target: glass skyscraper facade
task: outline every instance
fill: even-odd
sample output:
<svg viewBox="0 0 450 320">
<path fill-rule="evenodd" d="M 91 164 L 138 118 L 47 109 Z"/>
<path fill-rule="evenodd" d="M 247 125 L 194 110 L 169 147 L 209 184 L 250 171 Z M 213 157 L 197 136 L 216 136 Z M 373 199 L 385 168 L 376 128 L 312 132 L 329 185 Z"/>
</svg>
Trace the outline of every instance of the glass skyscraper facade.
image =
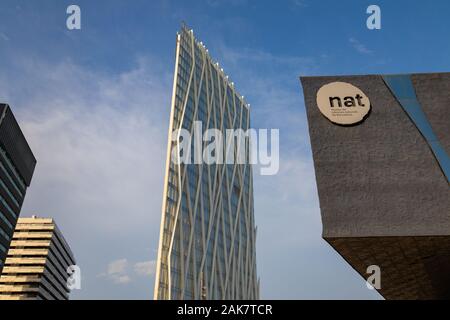
<svg viewBox="0 0 450 320">
<path fill-rule="evenodd" d="M 259 299 L 259 281 L 257 277 L 255 240 L 256 230 L 254 218 L 252 165 L 248 162 L 236 164 L 177 163 L 174 158 L 180 155 L 174 151 L 180 141 L 171 134 L 178 129 L 184 129 L 193 134 L 195 121 L 202 121 L 202 134 L 208 129 L 217 129 L 224 133 L 228 129 L 242 129 L 246 131 L 250 125 L 250 117 L 249 106 L 236 91 L 234 85 L 228 78 L 218 64 L 213 62 L 205 46 L 196 40 L 192 30 L 183 27 L 177 36 L 175 73 L 172 99 L 162 217 L 154 296 L 157 299 Z M 245 140 L 245 159 L 249 159 L 249 142 Z M 199 139 L 204 151 L 208 143 L 197 137 L 192 139 Z M 194 159 L 194 143 L 191 143 L 192 148 L 190 156 Z M 223 143 L 224 153 L 228 143 Z"/>
<path fill-rule="evenodd" d="M 9 106 L 5 104 L 0 104 L 0 271 L 1 273 L 7 254 L 8 250 L 25 195 L 27 188 L 30 184 L 36 163 L 36 160 Z"/>
</svg>

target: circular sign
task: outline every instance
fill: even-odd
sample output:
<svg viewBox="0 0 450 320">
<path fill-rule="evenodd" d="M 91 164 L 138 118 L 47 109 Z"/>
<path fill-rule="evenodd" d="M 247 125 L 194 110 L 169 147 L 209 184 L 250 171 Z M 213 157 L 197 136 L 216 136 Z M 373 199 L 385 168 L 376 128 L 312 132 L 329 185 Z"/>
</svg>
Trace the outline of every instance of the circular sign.
<svg viewBox="0 0 450 320">
<path fill-rule="evenodd" d="M 351 84 L 344 82 L 332 82 L 321 87 L 317 93 L 317 105 L 323 115 L 333 123 L 344 125 L 351 125 L 361 122 L 369 112 L 371 107 L 369 99 L 362 90 Z"/>
</svg>

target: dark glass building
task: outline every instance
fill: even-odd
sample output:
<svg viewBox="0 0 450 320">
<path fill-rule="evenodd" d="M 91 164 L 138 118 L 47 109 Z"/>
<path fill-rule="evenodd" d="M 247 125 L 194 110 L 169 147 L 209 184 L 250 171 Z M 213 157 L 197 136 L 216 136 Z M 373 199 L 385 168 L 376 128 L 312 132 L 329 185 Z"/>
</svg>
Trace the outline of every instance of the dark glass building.
<svg viewBox="0 0 450 320">
<path fill-rule="evenodd" d="M 27 188 L 30 184 L 36 163 L 36 160 L 10 108 L 7 104 L 0 104 L 0 272 L 2 271 L 12 237 L 20 212 L 23 203 Z"/>
<path fill-rule="evenodd" d="M 323 227 L 323 237 L 364 279 L 371 277 L 370 267 L 379 266 L 381 285 L 377 290 L 385 299 L 450 299 L 450 293 L 450 107 L 450 73 L 426 74 L 301 77 L 304 93 Z"/>
</svg>

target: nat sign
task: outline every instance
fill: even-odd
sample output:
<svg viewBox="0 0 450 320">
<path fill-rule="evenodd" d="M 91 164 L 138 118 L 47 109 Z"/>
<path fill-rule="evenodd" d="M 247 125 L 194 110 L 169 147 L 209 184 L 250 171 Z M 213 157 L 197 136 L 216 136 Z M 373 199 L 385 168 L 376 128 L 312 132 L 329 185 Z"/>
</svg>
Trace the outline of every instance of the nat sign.
<svg viewBox="0 0 450 320">
<path fill-rule="evenodd" d="M 363 121 L 368 114 L 371 107 L 369 99 L 362 90 L 349 83 L 343 82 L 332 82 L 321 87 L 317 93 L 317 105 L 323 115 L 333 123 L 343 125 L 352 125 Z"/>
</svg>

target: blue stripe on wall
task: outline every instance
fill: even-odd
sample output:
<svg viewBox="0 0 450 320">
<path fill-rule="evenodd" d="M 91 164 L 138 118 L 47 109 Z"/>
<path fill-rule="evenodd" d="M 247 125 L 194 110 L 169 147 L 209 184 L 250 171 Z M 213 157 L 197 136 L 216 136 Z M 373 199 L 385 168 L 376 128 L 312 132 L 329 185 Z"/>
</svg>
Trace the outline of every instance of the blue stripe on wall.
<svg viewBox="0 0 450 320">
<path fill-rule="evenodd" d="M 390 90 L 399 102 L 401 106 L 421 133 L 430 147 L 439 165 L 450 184 L 450 158 L 440 143 L 431 126 L 417 98 L 410 75 L 386 75 L 382 78 Z"/>
</svg>

